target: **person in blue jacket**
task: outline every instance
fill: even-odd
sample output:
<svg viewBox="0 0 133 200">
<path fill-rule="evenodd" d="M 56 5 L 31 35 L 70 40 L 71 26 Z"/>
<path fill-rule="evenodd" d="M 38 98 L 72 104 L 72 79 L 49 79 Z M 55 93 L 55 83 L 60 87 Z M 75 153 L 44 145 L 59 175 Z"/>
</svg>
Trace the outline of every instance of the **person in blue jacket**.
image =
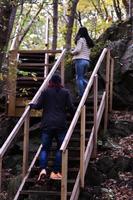
<svg viewBox="0 0 133 200">
<path fill-rule="evenodd" d="M 62 178 L 61 171 L 61 154 L 60 150 L 59 150 L 64 139 L 67 131 L 67 126 L 66 122 L 67 112 L 68 111 L 73 115 L 75 111 L 75 108 L 72 102 L 72 99 L 69 90 L 65 89 L 61 84 L 61 78 L 59 74 L 54 74 L 49 82 L 48 88 L 44 90 L 41 95 L 36 104 L 29 104 L 31 108 L 36 109 L 43 109 L 41 124 L 42 145 L 43 145 L 40 155 L 40 165 L 41 171 L 38 178 L 38 181 L 43 180 L 44 178 L 47 174 L 48 156 L 51 148 L 53 139 L 54 137 L 57 143 L 57 148 L 53 169 L 50 175 L 51 180 L 52 179 L 56 179 L 60 180 Z"/>
</svg>

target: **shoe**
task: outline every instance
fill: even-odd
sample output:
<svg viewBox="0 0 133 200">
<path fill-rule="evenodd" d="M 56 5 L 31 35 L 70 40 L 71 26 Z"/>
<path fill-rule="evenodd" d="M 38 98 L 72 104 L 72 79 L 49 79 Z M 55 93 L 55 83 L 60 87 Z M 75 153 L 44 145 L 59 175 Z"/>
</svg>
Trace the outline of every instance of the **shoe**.
<svg viewBox="0 0 133 200">
<path fill-rule="evenodd" d="M 61 180 L 62 179 L 62 175 L 58 172 L 58 173 L 51 172 L 50 177 L 50 179 L 57 180 Z"/>
<path fill-rule="evenodd" d="M 45 169 L 42 169 L 37 180 L 38 182 L 42 181 L 46 178 L 46 174 L 47 174 Z"/>
<path fill-rule="evenodd" d="M 61 173 L 58 172 L 57 174 L 60 179 L 62 179 L 62 177 Z"/>
</svg>

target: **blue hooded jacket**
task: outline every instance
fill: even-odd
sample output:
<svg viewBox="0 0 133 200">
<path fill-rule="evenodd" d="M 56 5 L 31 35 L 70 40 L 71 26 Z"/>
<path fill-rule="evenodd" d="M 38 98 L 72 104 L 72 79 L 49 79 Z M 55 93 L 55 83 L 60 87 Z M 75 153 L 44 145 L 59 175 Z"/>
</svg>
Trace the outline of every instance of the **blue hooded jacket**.
<svg viewBox="0 0 133 200">
<path fill-rule="evenodd" d="M 69 112 L 72 114 L 74 114 L 75 110 L 75 108 L 72 102 L 72 99 L 69 90 L 65 89 L 61 84 L 61 80 L 59 75 L 53 75 L 52 79 L 50 80 L 48 88 L 42 92 L 42 93 L 36 104 L 30 104 L 31 108 L 36 109 L 43 109 L 41 124 L 41 129 L 45 130 L 56 129 L 64 129 L 68 126 L 66 126 L 66 122 L 67 112 Z"/>
</svg>

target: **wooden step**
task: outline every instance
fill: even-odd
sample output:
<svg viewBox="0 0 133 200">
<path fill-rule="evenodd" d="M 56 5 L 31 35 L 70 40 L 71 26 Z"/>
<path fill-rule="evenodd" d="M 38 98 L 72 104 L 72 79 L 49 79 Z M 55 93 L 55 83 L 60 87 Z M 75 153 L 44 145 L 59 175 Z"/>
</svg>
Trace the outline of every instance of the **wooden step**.
<svg viewBox="0 0 133 200">
<path fill-rule="evenodd" d="M 41 191 L 39 190 L 44 191 L 51 191 L 56 192 L 56 191 L 60 192 L 61 190 L 61 181 L 59 180 L 51 180 L 50 178 L 46 178 L 43 184 L 38 184 L 37 181 L 38 176 L 33 179 L 30 178 L 29 180 L 28 178 L 24 186 L 22 191 L 30 191 L 28 190 Z M 69 179 L 67 180 L 68 184 L 68 192 L 71 192 L 74 184 L 75 183 L 75 179 Z"/>
<path fill-rule="evenodd" d="M 35 200 L 60 200 L 61 198 L 61 196 L 60 198 L 61 194 L 60 192 L 52 191 L 44 191 L 32 190 L 24 191 L 26 190 L 22 191 L 21 190 L 21 195 L 18 200 L 32 200 L 30 199 Z M 67 195 L 67 199 L 70 199 L 71 193 L 72 192 L 68 192 Z M 29 199 L 28 197 L 29 195 Z"/>
<path fill-rule="evenodd" d="M 17 81 L 44 81 L 44 77 L 40 77 L 36 76 L 35 78 L 33 77 L 27 77 L 29 76 L 25 77 L 21 76 L 23 77 L 19 77 L 18 76 Z"/>
<path fill-rule="evenodd" d="M 31 169 L 33 170 L 30 172 L 29 178 L 33 178 L 37 176 L 38 176 L 39 172 L 40 174 L 40 170 L 39 166 L 35 166 Z M 80 168 L 75 168 L 77 167 L 73 168 L 68 168 L 68 172 L 71 173 L 78 173 L 79 169 Z M 49 167 L 48 170 L 49 172 L 47 173 L 50 173 L 50 171 Z"/>
<path fill-rule="evenodd" d="M 33 67 L 31 69 L 35 70 L 34 69 L 34 67 L 38 67 L 38 71 L 40 68 L 39 67 L 49 66 L 50 68 L 52 65 L 52 64 L 38 63 L 21 63 L 19 66 L 19 68 L 24 68 L 25 67 L 29 69 L 29 67 Z M 43 67 L 43 69 L 44 69 L 44 68 Z"/>
</svg>

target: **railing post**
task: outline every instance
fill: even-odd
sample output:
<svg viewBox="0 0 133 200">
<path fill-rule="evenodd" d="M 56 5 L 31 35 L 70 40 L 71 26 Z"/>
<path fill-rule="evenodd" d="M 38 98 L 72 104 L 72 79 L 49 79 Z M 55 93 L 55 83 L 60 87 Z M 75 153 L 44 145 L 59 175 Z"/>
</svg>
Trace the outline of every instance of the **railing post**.
<svg viewBox="0 0 133 200">
<path fill-rule="evenodd" d="M 84 105 L 83 108 L 81 110 L 81 123 L 80 138 L 80 184 L 81 188 L 84 188 L 84 183 L 85 167 L 85 129 L 86 113 L 86 108 Z"/>
<path fill-rule="evenodd" d="M 62 84 L 64 87 L 65 82 L 64 77 L 65 70 L 64 65 L 64 56 L 61 62 L 61 78 Z"/>
<path fill-rule="evenodd" d="M 68 150 L 67 149 L 64 151 L 62 151 L 62 173 L 61 188 L 61 200 L 67 200 L 67 178 L 68 164 Z"/>
<path fill-rule="evenodd" d="M 50 23 L 49 17 L 47 17 L 46 26 L 45 34 L 46 32 L 45 39 L 45 44 L 47 51 L 49 47 L 49 21 Z M 45 60 L 44 73 L 44 78 L 46 78 L 48 74 L 48 69 L 49 57 L 48 53 L 45 53 Z"/>
<path fill-rule="evenodd" d="M 114 60 L 115 59 L 111 58 L 111 63 L 110 76 L 110 89 L 109 102 L 109 110 L 111 113 L 112 109 L 113 95 L 113 80 L 114 66 Z"/>
<path fill-rule="evenodd" d="M 9 65 L 8 80 L 8 116 L 14 116 L 15 114 L 15 108 L 16 92 L 16 86 L 17 70 L 17 50 L 13 50 L 9 52 Z"/>
<path fill-rule="evenodd" d="M 2 190 L 2 157 L 0 155 L 0 193 Z"/>
<path fill-rule="evenodd" d="M 94 86 L 93 84 L 94 92 L 94 129 L 93 144 L 93 148 L 92 157 L 95 158 L 96 158 L 97 150 L 97 112 L 98 98 L 98 77 L 99 76 L 95 75 L 94 80 Z"/>
<path fill-rule="evenodd" d="M 29 119 L 30 113 L 29 111 L 25 120 L 24 127 L 24 136 L 23 151 L 23 170 L 22 168 L 23 172 L 22 171 L 23 179 L 25 175 L 26 175 L 28 167 L 28 161 L 29 147 Z"/>
<path fill-rule="evenodd" d="M 44 78 L 46 78 L 48 74 L 48 69 L 49 57 L 48 53 L 45 53 L 45 60 L 44 73 Z"/>
<path fill-rule="evenodd" d="M 109 49 L 107 53 L 106 68 L 106 90 L 105 88 L 106 92 L 106 100 L 105 107 L 104 122 L 104 133 L 105 133 L 107 129 L 108 119 L 108 109 L 109 105 L 107 104 L 109 104 L 108 99 L 109 101 L 109 80 L 110 66 L 110 51 Z"/>
</svg>

